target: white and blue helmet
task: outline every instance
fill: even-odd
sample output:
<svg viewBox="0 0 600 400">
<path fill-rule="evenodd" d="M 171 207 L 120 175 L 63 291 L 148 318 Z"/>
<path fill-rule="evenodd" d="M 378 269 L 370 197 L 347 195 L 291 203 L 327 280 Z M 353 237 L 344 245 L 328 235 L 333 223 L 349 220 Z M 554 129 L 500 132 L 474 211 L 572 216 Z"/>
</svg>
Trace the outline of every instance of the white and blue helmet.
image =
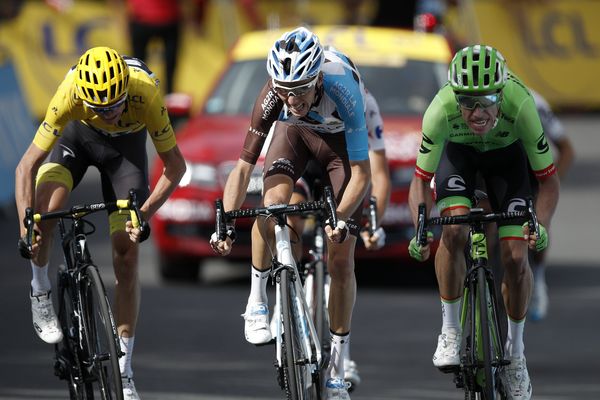
<svg viewBox="0 0 600 400">
<path fill-rule="evenodd" d="M 324 58 L 323 48 L 320 43 L 318 38 L 314 33 L 303 27 L 301 27 L 284 34 L 275 42 L 269 53 L 267 61 L 267 69 L 269 74 L 274 81 L 278 83 L 291 83 L 309 80 L 316 77 L 321 70 Z"/>
</svg>

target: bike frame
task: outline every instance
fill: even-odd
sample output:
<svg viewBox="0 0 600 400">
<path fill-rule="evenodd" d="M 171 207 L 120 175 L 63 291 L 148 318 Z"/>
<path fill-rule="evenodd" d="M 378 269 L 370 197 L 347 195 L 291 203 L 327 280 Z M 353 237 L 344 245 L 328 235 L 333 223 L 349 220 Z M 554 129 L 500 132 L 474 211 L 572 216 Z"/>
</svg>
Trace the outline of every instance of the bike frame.
<svg viewBox="0 0 600 400">
<path fill-rule="evenodd" d="M 327 186 L 325 201 L 305 202 L 294 204 L 281 204 L 258 208 L 234 210 L 225 212 L 220 198 L 215 203 L 216 231 L 220 240 L 226 240 L 226 222 L 241 218 L 265 217 L 274 219 L 275 250 L 271 252 L 273 256 L 271 274 L 276 286 L 276 299 L 274 316 L 271 329 L 277 345 L 275 365 L 279 372 L 279 383 L 287 392 L 288 397 L 294 399 L 312 398 L 315 390 L 317 399 L 321 398 L 320 370 L 323 365 L 320 341 L 306 300 L 306 296 L 293 254 L 290 238 L 290 232 L 287 222 L 287 215 L 298 214 L 324 209 L 333 223 L 337 225 L 336 207 L 331 188 Z M 301 373 L 306 375 L 298 382 Z"/>
<path fill-rule="evenodd" d="M 102 398 L 121 400 L 123 396 L 118 360 L 123 354 L 120 350 L 117 329 L 103 283 L 97 268 L 91 259 L 87 244 L 87 236 L 95 231 L 94 225 L 84 219 L 88 214 L 113 208 L 130 212 L 133 225 L 137 227 L 143 224 L 134 190 L 129 190 L 129 199 L 108 203 L 100 203 L 74 206 L 68 210 L 53 211 L 42 214 L 34 214 L 31 208 L 26 208 L 23 222 L 28 231 L 24 241 L 31 252 L 34 235 L 34 224 L 48 219 L 59 219 L 59 227 L 65 267 L 59 269 L 58 276 L 59 308 L 59 317 L 64 336 L 63 340 L 55 345 L 55 374 L 61 378 L 68 380 L 70 397 L 74 399 L 94 398 L 94 389 L 93 384 L 97 381 L 99 385 L 98 390 Z M 70 228 L 65 227 L 65 219 L 72 219 Z M 93 228 L 89 233 L 85 231 L 86 223 Z"/>
<path fill-rule="evenodd" d="M 427 244 L 427 227 L 434 225 L 448 225 L 461 224 L 469 226 L 469 256 L 462 300 L 461 319 L 462 333 L 466 336 L 461 358 L 461 364 L 457 367 L 442 368 L 442 372 L 455 372 L 454 381 L 457 387 L 465 389 L 465 398 L 471 400 L 480 399 L 491 400 L 496 398 L 496 392 L 502 389 L 497 383 L 497 374 L 500 368 L 511 363 L 504 359 L 504 350 L 500 334 L 500 320 L 492 270 L 487 264 L 488 258 L 487 239 L 485 234 L 484 223 L 523 218 L 527 218 L 531 234 L 539 233 L 539 225 L 531 197 L 527 202 L 527 211 L 520 211 L 485 214 L 482 208 L 471 208 L 470 214 L 426 219 L 425 203 L 419 205 L 417 223 L 417 240 L 422 247 Z M 476 206 L 479 200 L 487 197 L 484 192 L 476 191 L 473 202 Z"/>
<path fill-rule="evenodd" d="M 295 289 L 293 303 L 296 327 L 301 334 L 303 350 L 312 364 L 316 362 L 314 372 L 321 364 L 322 357 L 320 343 L 315 326 L 310 315 L 308 306 L 306 302 L 306 297 L 292 252 L 289 233 L 289 229 L 283 220 L 283 225 L 279 223 L 275 225 L 275 236 L 278 266 L 272 270 L 275 277 L 276 291 L 276 309 L 281 311 L 281 286 L 280 271 L 282 267 L 288 270 L 290 280 L 292 281 Z M 276 337 L 277 349 L 276 360 L 279 367 L 283 366 L 281 354 L 282 348 L 282 340 L 283 327 L 282 318 L 277 318 L 276 329 Z"/>
</svg>

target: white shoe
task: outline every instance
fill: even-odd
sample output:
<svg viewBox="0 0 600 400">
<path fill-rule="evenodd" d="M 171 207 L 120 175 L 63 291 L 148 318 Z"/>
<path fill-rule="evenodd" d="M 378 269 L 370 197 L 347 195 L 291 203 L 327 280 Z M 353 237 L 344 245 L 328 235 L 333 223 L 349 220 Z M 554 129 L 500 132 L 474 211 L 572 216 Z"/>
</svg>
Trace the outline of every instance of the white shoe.
<svg viewBox="0 0 600 400">
<path fill-rule="evenodd" d="M 326 400 L 350 400 L 350 397 L 348 391 L 351 385 L 350 383 L 344 381 L 344 379 L 338 378 L 329 378 L 326 382 L 325 389 L 326 387 Z"/>
<path fill-rule="evenodd" d="M 543 319 L 547 316 L 549 299 L 548 300 L 547 284 L 541 280 L 535 280 L 534 283 L 533 291 L 529 306 L 528 313 L 528 317 L 533 321 L 539 321 Z"/>
<path fill-rule="evenodd" d="M 248 303 L 245 313 L 241 315 L 245 319 L 244 331 L 246 340 L 252 344 L 267 344 L 272 338 L 269 322 L 269 312 L 267 304 L 263 302 L 260 303 Z"/>
<path fill-rule="evenodd" d="M 507 399 L 510 400 L 529 400 L 532 395 L 532 388 L 526 364 L 526 359 L 523 357 L 521 358 L 510 359 L 511 363 L 501 369 L 500 374 L 503 389 Z"/>
<path fill-rule="evenodd" d="M 46 343 L 53 344 L 61 342 L 63 338 L 63 333 L 53 307 L 50 291 L 36 295 L 30 294 L 33 324 L 35 330 L 38 336 Z"/>
<path fill-rule="evenodd" d="M 439 367 L 437 368 L 458 365 L 460 364 L 460 351 L 462 338 L 460 330 L 453 329 L 443 330 L 438 337 L 438 342 L 437 347 L 432 359 L 434 366 Z"/>
<path fill-rule="evenodd" d="M 139 400 L 140 398 L 137 392 L 133 379 L 125 376 L 121 376 L 122 381 L 123 393 L 124 400 Z"/>
<path fill-rule="evenodd" d="M 351 384 L 351 390 L 353 390 L 360 384 L 361 380 L 357 367 L 356 363 L 352 360 L 345 360 L 344 365 L 344 380 Z"/>
</svg>

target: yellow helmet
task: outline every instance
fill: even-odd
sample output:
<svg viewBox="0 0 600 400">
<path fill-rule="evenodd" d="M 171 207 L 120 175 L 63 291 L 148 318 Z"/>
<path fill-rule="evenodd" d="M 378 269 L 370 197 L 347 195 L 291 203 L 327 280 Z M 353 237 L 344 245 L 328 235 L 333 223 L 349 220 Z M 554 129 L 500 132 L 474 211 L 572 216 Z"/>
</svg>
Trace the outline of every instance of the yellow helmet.
<svg viewBox="0 0 600 400">
<path fill-rule="evenodd" d="M 75 73 L 75 81 L 77 93 L 80 98 L 91 105 L 100 106 L 104 106 L 112 104 L 121 98 L 127 93 L 129 73 L 129 69 L 123 58 L 113 49 L 106 47 L 94 47 L 85 52 L 80 58 L 77 65 Z"/>
</svg>

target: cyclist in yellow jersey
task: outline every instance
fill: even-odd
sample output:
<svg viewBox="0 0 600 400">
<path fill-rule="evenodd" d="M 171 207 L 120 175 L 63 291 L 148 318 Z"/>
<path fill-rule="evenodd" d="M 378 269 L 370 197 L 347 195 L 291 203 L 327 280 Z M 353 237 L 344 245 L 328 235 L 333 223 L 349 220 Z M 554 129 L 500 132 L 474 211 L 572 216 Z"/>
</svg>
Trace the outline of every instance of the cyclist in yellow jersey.
<svg viewBox="0 0 600 400">
<path fill-rule="evenodd" d="M 142 204 L 141 209 L 146 221 L 157 211 L 177 185 L 185 171 L 185 162 L 177 146 L 173 130 L 159 90 L 158 81 L 142 61 L 121 56 L 113 49 L 106 47 L 94 47 L 85 52 L 74 67 L 69 71 L 49 104 L 46 115 L 29 147 L 17 167 L 15 194 L 19 220 L 23 220 L 26 207 L 33 207 L 36 212 L 47 212 L 65 207 L 70 193 L 81 180 L 89 166 L 96 166 L 101 174 L 103 198 L 106 202 L 127 198 L 129 189 L 134 188 Z M 148 238 L 150 228 L 146 223 L 139 229 L 133 227 L 127 217 L 109 209 L 110 232 L 116 285 L 114 309 L 122 351 L 126 354 L 119 359 L 125 399 L 139 399 L 132 378 L 131 358 L 140 299 L 138 279 L 138 243 Z M 61 342 L 63 336 L 51 301 L 51 288 L 48 272 L 49 253 L 52 246 L 52 232 L 56 223 L 48 221 L 37 225 L 36 242 L 30 252 L 24 244 L 25 227 L 21 225 L 19 247 L 22 256 L 31 259 L 33 277 L 30 294 L 34 328 L 41 339 L 49 343 Z M 150 194 L 147 169 L 146 135 L 150 135 L 159 156 L 164 164 L 164 171 L 154 189 Z"/>
</svg>

